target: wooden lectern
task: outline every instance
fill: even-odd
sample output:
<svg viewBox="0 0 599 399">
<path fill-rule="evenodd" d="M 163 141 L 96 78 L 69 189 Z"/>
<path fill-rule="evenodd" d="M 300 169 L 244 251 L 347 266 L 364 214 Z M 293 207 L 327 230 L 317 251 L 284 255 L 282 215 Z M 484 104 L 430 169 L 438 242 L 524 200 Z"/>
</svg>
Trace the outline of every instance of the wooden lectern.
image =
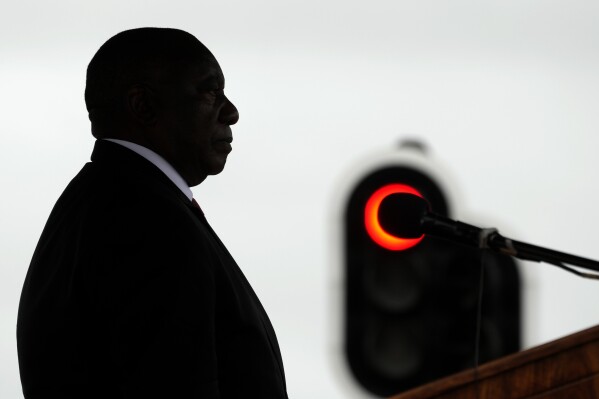
<svg viewBox="0 0 599 399">
<path fill-rule="evenodd" d="M 599 325 L 591 328 L 540 346 L 499 359 L 480 366 L 477 370 L 468 370 L 413 389 L 392 397 L 392 399 L 593 399 L 599 399 Z"/>
</svg>

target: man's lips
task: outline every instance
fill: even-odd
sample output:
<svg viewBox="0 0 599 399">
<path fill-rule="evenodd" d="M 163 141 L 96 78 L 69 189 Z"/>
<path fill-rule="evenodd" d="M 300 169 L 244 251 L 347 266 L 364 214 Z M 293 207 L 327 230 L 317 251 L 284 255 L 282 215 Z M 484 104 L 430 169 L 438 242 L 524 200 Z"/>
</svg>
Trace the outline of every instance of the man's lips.
<svg viewBox="0 0 599 399">
<path fill-rule="evenodd" d="M 217 150 L 219 152 L 227 153 L 231 152 L 232 148 L 231 144 L 233 140 L 234 139 L 230 136 L 226 137 L 225 137 L 217 139 L 213 141 L 213 148 Z"/>
</svg>

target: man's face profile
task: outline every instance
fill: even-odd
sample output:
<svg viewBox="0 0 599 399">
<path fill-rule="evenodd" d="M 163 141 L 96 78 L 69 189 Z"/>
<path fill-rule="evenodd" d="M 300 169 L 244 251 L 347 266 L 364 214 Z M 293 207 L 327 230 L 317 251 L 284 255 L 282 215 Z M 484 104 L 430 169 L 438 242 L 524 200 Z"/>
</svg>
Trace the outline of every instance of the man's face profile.
<svg viewBox="0 0 599 399">
<path fill-rule="evenodd" d="M 86 103 L 92 124 L 92 132 L 96 138 L 111 138 L 127 140 L 149 148 L 165 158 L 179 173 L 190 187 L 202 182 L 207 176 L 220 173 L 223 169 L 228 155 L 231 150 L 232 134 L 230 126 L 236 123 L 239 117 L 237 109 L 224 94 L 224 77 L 218 62 L 209 50 L 191 34 L 180 30 L 164 28 L 140 28 L 119 33 L 107 41 L 98 51 L 88 66 L 86 90 Z"/>
<path fill-rule="evenodd" d="M 216 60 L 210 55 L 208 59 L 200 60 L 182 68 L 181 73 L 169 84 L 161 85 L 158 95 L 160 99 L 160 132 L 165 138 L 161 149 L 166 157 L 180 173 L 190 186 L 198 185 L 207 175 L 219 174 L 223 169 L 228 155 L 232 151 L 231 143 L 233 138 L 230 126 L 236 123 L 239 117 L 237 109 L 224 94 L 224 76 Z"/>
</svg>

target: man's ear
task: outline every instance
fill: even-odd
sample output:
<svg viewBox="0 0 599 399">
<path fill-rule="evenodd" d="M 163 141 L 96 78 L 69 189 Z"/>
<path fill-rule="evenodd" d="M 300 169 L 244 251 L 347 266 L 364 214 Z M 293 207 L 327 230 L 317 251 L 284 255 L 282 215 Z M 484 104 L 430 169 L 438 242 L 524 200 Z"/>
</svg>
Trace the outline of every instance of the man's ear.
<svg viewBox="0 0 599 399">
<path fill-rule="evenodd" d="M 137 84 L 128 89 L 126 94 L 127 108 L 128 113 L 130 114 L 132 118 L 142 125 L 146 126 L 153 125 L 156 121 L 157 118 L 156 105 L 153 98 L 151 90 L 148 86 L 141 84 Z"/>
</svg>

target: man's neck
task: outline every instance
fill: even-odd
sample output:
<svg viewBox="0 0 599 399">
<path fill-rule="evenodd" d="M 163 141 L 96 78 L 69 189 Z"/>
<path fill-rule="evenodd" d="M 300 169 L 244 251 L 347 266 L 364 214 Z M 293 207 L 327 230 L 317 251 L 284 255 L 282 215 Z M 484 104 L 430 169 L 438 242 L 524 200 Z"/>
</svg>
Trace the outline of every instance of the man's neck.
<svg viewBox="0 0 599 399">
<path fill-rule="evenodd" d="M 183 193 L 191 201 L 193 197 L 193 193 L 185 181 L 172 165 L 161 156 L 152 150 L 139 144 L 120 139 L 107 138 L 102 140 L 109 141 L 120 145 L 127 148 L 141 156 L 153 164 L 163 172 Z"/>
</svg>

